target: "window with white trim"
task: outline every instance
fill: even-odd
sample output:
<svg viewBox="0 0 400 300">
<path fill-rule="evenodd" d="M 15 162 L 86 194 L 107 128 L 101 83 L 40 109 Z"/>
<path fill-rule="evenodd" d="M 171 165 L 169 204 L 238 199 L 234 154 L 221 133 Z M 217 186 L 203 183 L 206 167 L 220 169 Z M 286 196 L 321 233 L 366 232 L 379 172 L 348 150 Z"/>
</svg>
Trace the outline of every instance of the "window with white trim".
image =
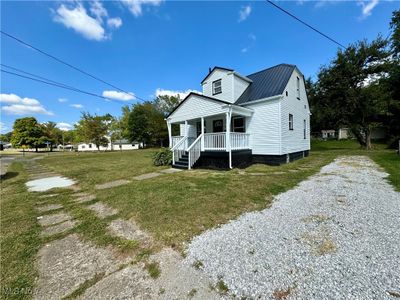
<svg viewBox="0 0 400 300">
<path fill-rule="evenodd" d="M 291 114 L 289 114 L 289 130 L 293 130 L 293 115 Z"/>
<path fill-rule="evenodd" d="M 242 132 L 242 133 L 246 132 L 245 127 L 245 118 L 243 117 L 234 117 L 232 120 L 232 131 L 235 132 Z"/>
<path fill-rule="evenodd" d="M 214 95 L 222 93 L 222 83 L 221 79 L 217 80 L 212 82 L 213 95 Z"/>
<path fill-rule="evenodd" d="M 306 139 L 306 121 L 304 118 L 303 122 L 303 126 L 304 128 L 303 127 L 304 135 L 304 139 Z"/>
<path fill-rule="evenodd" d="M 300 79 L 301 78 L 297 77 L 296 84 L 297 95 L 297 99 L 301 100 L 300 99 Z"/>
</svg>

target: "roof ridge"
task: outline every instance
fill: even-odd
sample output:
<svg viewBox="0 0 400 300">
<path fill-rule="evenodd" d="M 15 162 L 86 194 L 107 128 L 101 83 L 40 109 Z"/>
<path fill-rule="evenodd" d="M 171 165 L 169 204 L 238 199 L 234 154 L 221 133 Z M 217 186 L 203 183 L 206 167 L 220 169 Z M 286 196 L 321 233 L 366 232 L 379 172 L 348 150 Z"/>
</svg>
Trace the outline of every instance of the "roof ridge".
<svg viewBox="0 0 400 300">
<path fill-rule="evenodd" d="M 273 66 L 267 68 L 256 72 L 252 73 L 248 75 L 245 76 L 248 77 L 255 74 L 266 71 L 273 68 L 277 68 L 276 67 L 284 65 L 285 66 L 296 67 L 296 65 L 292 64 L 283 63 Z"/>
</svg>

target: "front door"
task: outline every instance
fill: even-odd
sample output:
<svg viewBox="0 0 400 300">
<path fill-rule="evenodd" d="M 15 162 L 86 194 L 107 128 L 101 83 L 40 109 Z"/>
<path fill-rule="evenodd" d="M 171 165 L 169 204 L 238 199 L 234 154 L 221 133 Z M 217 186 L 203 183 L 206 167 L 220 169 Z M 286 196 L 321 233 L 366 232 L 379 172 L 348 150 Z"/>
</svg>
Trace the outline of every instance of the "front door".
<svg viewBox="0 0 400 300">
<path fill-rule="evenodd" d="M 223 132 L 223 120 L 221 119 L 217 120 L 214 120 L 213 123 L 213 130 L 214 134 L 216 132 Z"/>
</svg>

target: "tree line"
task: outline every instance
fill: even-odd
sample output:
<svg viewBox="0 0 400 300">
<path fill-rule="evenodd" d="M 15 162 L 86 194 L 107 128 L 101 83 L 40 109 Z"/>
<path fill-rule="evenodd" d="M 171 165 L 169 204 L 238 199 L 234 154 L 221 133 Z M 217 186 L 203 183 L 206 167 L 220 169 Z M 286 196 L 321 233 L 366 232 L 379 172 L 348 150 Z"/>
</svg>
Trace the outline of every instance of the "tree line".
<svg viewBox="0 0 400 300">
<path fill-rule="evenodd" d="M 161 95 L 154 100 L 122 107 L 122 113 L 121 117 L 116 117 L 109 114 L 101 115 L 93 115 L 87 112 L 82 112 L 80 119 L 74 126 L 73 130 L 65 131 L 58 128 L 56 123 L 51 121 L 43 123 L 39 123 L 34 117 L 26 117 L 15 120 L 12 132 L 0 136 L 0 140 L 4 142 L 10 142 L 15 148 L 31 148 L 35 149 L 47 147 L 52 151 L 55 145 L 64 145 L 82 143 L 93 143 L 99 151 L 100 146 L 107 146 L 109 142 L 125 139 L 131 142 L 139 142 L 146 146 L 165 146 L 168 142 L 168 133 L 165 119 L 167 116 L 181 100 L 178 95 L 174 96 Z"/>
<path fill-rule="evenodd" d="M 393 12 L 390 24 L 391 34 L 386 40 L 380 36 L 370 42 L 365 40 L 354 43 L 343 50 L 339 50 L 331 62 L 327 65 L 320 67 L 316 82 L 310 78 L 305 81 L 312 114 L 311 119 L 311 130 L 315 132 L 325 129 L 337 129 L 343 127 L 350 128 L 360 144 L 367 149 L 371 149 L 371 131 L 377 127 L 384 127 L 388 135 L 388 142 L 394 146 L 400 138 L 400 9 Z"/>
</svg>

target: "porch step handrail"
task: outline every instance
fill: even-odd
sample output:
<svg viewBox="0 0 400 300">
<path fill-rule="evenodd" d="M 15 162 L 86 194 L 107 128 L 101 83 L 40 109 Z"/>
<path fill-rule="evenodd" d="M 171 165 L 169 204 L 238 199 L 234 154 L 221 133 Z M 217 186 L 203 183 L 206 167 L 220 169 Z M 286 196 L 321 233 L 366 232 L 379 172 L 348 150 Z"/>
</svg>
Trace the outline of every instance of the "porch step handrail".
<svg viewBox="0 0 400 300">
<path fill-rule="evenodd" d="M 175 164 L 176 159 L 180 159 L 185 151 L 185 147 L 188 136 L 183 136 L 172 148 L 171 147 L 173 164 Z"/>
<path fill-rule="evenodd" d="M 184 137 L 182 136 L 172 136 L 171 139 L 172 143 L 172 147 L 174 147 L 178 142 L 179 144 L 179 141 Z"/>
<path fill-rule="evenodd" d="M 201 153 L 201 142 L 203 135 L 204 134 L 200 134 L 197 138 L 191 145 L 187 150 L 188 154 L 188 169 L 190 170 L 200 157 Z"/>
</svg>

